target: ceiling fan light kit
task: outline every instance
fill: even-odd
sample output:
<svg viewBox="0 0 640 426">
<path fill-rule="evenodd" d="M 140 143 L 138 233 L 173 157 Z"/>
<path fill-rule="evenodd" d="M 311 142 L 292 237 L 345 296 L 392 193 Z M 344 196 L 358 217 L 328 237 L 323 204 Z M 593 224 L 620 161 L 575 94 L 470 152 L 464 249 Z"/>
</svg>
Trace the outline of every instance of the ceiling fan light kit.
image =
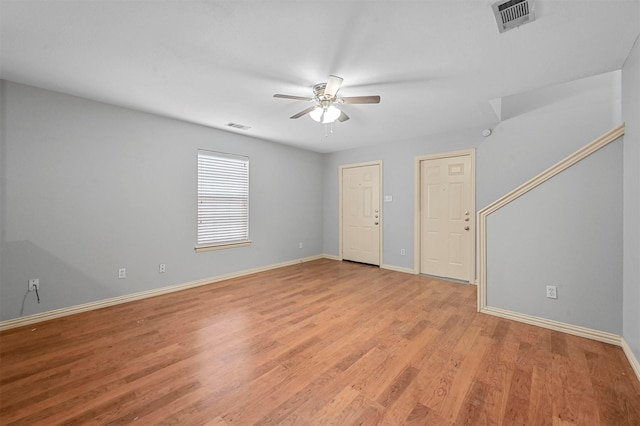
<svg viewBox="0 0 640 426">
<path fill-rule="evenodd" d="M 330 75 L 326 83 L 319 83 L 313 86 L 314 98 L 289 95 L 275 94 L 274 97 L 279 98 L 306 101 L 315 101 L 316 105 L 308 108 L 290 117 L 292 119 L 296 119 L 307 114 L 316 122 L 324 124 L 330 124 L 336 121 L 344 122 L 349 119 L 348 115 L 334 104 L 355 104 L 376 103 L 380 103 L 380 96 L 369 96 L 347 97 L 338 98 L 337 94 L 344 80 L 340 77 Z"/>
<path fill-rule="evenodd" d="M 343 112 L 333 105 L 329 105 L 329 106 L 325 108 L 318 106 L 313 110 L 309 112 L 309 116 L 315 121 L 320 123 L 327 124 L 335 122 Z"/>
</svg>

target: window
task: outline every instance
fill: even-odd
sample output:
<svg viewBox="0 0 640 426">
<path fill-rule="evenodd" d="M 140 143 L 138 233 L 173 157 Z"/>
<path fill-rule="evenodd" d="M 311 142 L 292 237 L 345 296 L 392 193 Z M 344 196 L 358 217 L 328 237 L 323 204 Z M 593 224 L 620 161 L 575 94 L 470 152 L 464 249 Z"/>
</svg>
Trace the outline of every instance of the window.
<svg viewBox="0 0 640 426">
<path fill-rule="evenodd" d="M 198 175 L 197 242 L 196 251 L 245 245 L 249 245 L 249 161 L 248 157 L 219 153 L 210 151 L 198 150 Z"/>
</svg>

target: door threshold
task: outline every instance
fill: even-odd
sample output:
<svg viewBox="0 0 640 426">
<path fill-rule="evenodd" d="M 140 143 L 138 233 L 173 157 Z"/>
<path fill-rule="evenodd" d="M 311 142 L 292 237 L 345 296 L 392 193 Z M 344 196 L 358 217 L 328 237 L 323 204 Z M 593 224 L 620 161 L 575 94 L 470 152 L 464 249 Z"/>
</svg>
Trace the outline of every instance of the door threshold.
<svg viewBox="0 0 640 426">
<path fill-rule="evenodd" d="M 342 259 L 342 261 L 347 262 L 363 265 L 368 266 L 373 266 L 378 268 L 380 267 L 379 265 L 362 262 L 351 260 L 346 259 Z"/>
<path fill-rule="evenodd" d="M 453 282 L 454 283 L 470 285 L 471 283 L 470 281 L 466 281 L 447 277 L 444 277 L 433 275 L 421 273 L 419 275 L 424 277 L 433 278 L 445 281 Z"/>
</svg>

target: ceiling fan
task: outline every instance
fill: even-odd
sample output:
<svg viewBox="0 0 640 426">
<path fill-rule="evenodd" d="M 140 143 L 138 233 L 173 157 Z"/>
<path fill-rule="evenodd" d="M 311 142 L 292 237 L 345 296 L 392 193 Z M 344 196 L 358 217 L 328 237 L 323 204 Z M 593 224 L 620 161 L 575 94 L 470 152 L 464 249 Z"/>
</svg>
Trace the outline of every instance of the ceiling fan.
<svg viewBox="0 0 640 426">
<path fill-rule="evenodd" d="M 314 105 L 290 117 L 292 119 L 296 119 L 308 114 L 314 121 L 327 124 L 337 121 L 344 122 L 350 117 L 337 107 L 336 104 L 361 104 L 374 103 L 376 104 L 380 102 L 380 96 L 337 97 L 337 94 L 342 84 L 343 79 L 334 75 L 330 75 L 326 83 L 319 83 L 313 86 L 314 97 L 306 97 L 278 94 L 274 94 L 274 97 L 279 98 L 307 101 L 315 101 Z"/>
</svg>

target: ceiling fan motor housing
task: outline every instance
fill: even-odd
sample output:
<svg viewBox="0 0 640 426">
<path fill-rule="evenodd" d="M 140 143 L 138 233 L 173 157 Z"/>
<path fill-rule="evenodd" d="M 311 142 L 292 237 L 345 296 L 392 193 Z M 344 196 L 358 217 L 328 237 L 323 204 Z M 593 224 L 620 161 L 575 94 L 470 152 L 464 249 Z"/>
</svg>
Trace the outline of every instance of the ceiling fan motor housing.
<svg viewBox="0 0 640 426">
<path fill-rule="evenodd" d="M 335 95 L 334 94 L 333 98 L 328 98 L 326 94 L 325 96 L 325 91 L 327 83 L 319 83 L 313 86 L 313 91 L 315 96 L 317 100 L 321 102 L 324 101 L 329 101 L 335 99 Z"/>
</svg>

